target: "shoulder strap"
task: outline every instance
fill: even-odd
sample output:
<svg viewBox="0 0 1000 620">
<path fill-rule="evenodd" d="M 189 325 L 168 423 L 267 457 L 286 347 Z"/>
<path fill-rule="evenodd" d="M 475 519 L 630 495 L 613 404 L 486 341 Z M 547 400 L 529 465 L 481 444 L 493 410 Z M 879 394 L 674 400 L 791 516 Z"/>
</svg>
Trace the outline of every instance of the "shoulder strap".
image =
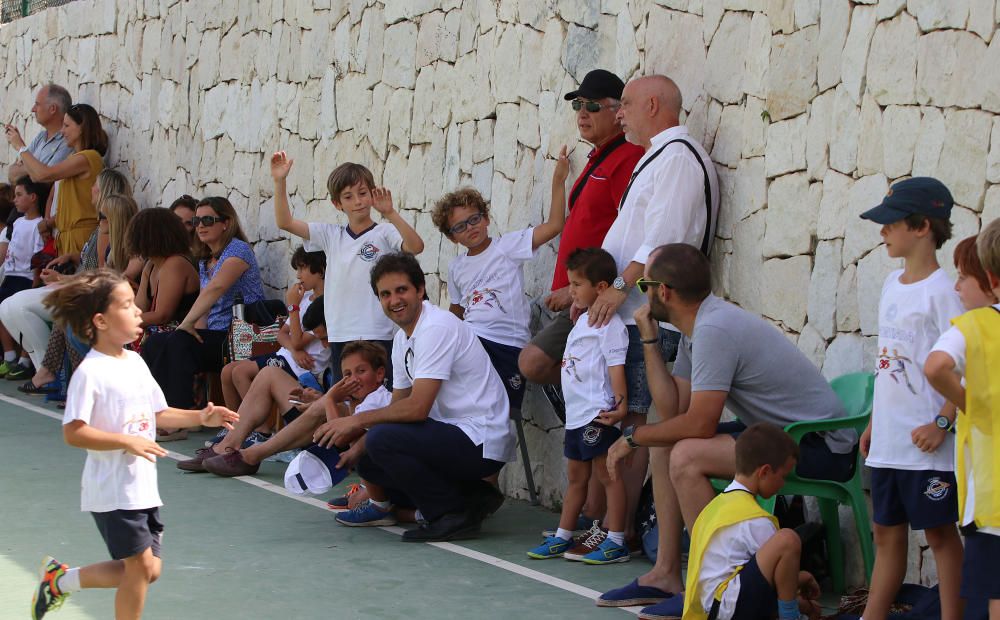
<svg viewBox="0 0 1000 620">
<path fill-rule="evenodd" d="M 705 164 L 697 150 L 687 141 L 683 139 L 676 139 L 667 143 L 667 145 L 677 142 L 683 144 L 692 153 L 702 169 L 703 173 L 706 214 L 706 223 L 701 246 L 702 253 L 708 256 L 711 246 L 712 216 L 712 205 L 710 181 Z"/>
<path fill-rule="evenodd" d="M 576 201 L 586 185 L 590 176 L 597 167 L 614 151 L 626 142 L 624 135 L 620 135 L 593 159 L 580 177 L 580 181 L 573 189 L 568 200 L 568 207 L 571 211 Z"/>
<path fill-rule="evenodd" d="M 623 208 L 626 199 L 635 180 L 645 167 L 660 155 L 665 148 L 670 144 L 668 143 L 663 146 L 655 152 L 648 158 L 635 170 L 633 172 L 620 200 L 619 207 L 619 211 Z"/>
</svg>

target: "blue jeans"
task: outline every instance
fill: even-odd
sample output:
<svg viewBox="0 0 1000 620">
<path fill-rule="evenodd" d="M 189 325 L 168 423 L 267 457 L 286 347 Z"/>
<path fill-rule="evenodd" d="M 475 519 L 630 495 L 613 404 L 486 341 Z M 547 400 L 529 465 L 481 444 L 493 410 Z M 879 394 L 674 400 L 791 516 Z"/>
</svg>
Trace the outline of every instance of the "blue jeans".
<svg viewBox="0 0 1000 620">
<path fill-rule="evenodd" d="M 628 412 L 644 414 L 648 412 L 652 402 L 649 390 L 643 346 L 637 326 L 632 325 L 626 325 L 629 338 L 625 367 L 627 388 L 628 392 Z M 660 328 L 660 345 L 661 353 L 665 362 L 672 362 L 676 357 L 680 336 L 679 332 L 670 331 Z"/>
</svg>

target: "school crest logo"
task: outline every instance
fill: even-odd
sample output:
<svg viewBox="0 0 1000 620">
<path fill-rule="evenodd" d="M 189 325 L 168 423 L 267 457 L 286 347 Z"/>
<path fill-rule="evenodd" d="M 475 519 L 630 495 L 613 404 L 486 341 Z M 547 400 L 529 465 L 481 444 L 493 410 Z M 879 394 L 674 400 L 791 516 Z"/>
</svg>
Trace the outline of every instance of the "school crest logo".
<svg viewBox="0 0 1000 620">
<path fill-rule="evenodd" d="M 923 494 L 933 501 L 941 501 L 947 497 L 951 484 L 943 481 L 938 477 L 935 476 L 928 479 L 927 487 Z"/>
<path fill-rule="evenodd" d="M 358 256 L 365 262 L 373 262 L 378 256 L 381 250 L 369 241 L 362 246 L 358 252 Z"/>
<path fill-rule="evenodd" d="M 516 391 L 520 389 L 522 385 L 522 378 L 520 374 L 515 374 L 508 378 L 508 383 L 511 388 Z"/>
<path fill-rule="evenodd" d="M 602 429 L 592 425 L 587 425 L 583 431 L 583 440 L 586 445 L 591 446 L 597 445 L 600 440 Z"/>
</svg>

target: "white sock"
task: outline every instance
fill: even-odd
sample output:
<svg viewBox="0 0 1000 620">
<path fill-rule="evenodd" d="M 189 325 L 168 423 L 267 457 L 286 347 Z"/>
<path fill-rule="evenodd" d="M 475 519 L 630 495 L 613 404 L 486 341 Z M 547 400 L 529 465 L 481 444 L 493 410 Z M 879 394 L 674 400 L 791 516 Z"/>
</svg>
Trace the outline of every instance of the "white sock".
<svg viewBox="0 0 1000 620">
<path fill-rule="evenodd" d="M 415 521 L 420 522 L 425 520 L 422 513 L 419 509 L 416 509 L 414 513 L 414 517 Z"/>
<path fill-rule="evenodd" d="M 619 545 L 624 545 L 624 531 L 617 532 L 609 531 L 608 534 L 608 538 L 614 542 Z"/>
<path fill-rule="evenodd" d="M 68 568 L 64 575 L 58 579 L 57 585 L 60 591 L 64 593 L 69 593 L 78 591 L 82 589 L 80 583 L 80 567 Z"/>
<path fill-rule="evenodd" d="M 385 513 L 391 509 L 392 505 L 388 500 L 384 501 L 378 501 L 371 499 L 371 503 Z"/>
<path fill-rule="evenodd" d="M 4 361 L 10 363 L 16 362 L 17 356 L 15 351 L 4 351 Z"/>
<path fill-rule="evenodd" d="M 30 368 L 31 366 L 31 361 L 29 357 L 21 357 L 18 363 L 22 366 L 26 368 Z"/>
<path fill-rule="evenodd" d="M 573 534 L 571 531 L 561 528 L 557 528 L 556 536 L 564 540 L 573 540 Z"/>
</svg>

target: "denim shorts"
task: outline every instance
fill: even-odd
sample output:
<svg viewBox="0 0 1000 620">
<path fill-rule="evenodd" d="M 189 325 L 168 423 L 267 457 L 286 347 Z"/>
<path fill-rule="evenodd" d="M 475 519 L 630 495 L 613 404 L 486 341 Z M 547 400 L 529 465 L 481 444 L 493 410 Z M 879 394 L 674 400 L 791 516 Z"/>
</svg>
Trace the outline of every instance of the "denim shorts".
<svg viewBox="0 0 1000 620">
<path fill-rule="evenodd" d="M 626 381 L 628 393 L 628 413 L 647 414 L 652 402 L 648 384 L 643 346 L 637 327 L 633 325 L 626 325 L 629 339 L 625 365 Z M 665 362 L 673 362 L 676 358 L 680 337 L 680 333 L 659 328 L 661 353 Z"/>
</svg>

